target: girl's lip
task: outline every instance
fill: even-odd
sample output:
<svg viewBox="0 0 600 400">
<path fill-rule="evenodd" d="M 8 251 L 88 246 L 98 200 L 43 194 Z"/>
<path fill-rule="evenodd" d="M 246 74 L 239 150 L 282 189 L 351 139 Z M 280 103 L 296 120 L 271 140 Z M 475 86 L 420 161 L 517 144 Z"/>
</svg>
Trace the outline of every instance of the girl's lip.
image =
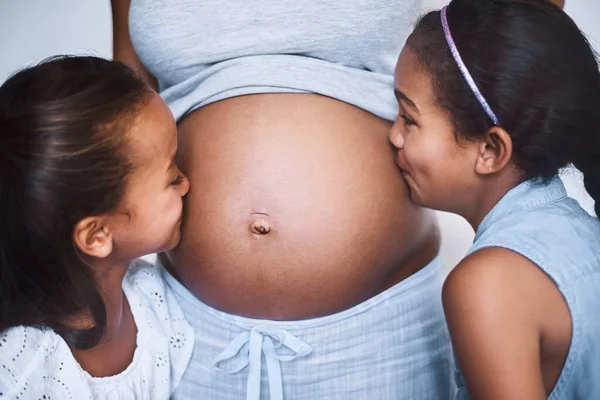
<svg viewBox="0 0 600 400">
<path fill-rule="evenodd" d="M 413 179 L 411 174 L 399 164 L 398 163 L 398 167 L 400 172 L 406 183 L 410 185 L 410 182 L 408 182 L 413 180 Z"/>
<path fill-rule="evenodd" d="M 396 164 L 401 172 L 402 173 L 408 173 L 406 169 L 407 168 L 404 168 L 403 164 L 398 156 L 396 159 Z"/>
</svg>

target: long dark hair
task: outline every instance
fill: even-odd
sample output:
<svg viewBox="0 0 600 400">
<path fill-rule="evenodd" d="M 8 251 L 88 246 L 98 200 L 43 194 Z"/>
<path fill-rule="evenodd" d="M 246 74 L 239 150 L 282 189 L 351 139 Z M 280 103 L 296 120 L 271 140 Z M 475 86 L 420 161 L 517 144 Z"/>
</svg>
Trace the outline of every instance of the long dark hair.
<svg viewBox="0 0 600 400">
<path fill-rule="evenodd" d="M 0 331 L 20 325 L 50 328 L 60 334 L 70 346 L 83 349 L 95 346 L 103 334 L 106 323 L 106 309 L 86 258 L 78 250 L 73 241 L 73 231 L 78 221 L 88 216 L 103 215 L 114 210 L 122 199 L 127 177 L 132 168 L 127 152 L 126 132 L 129 123 L 149 97 L 150 89 L 131 69 L 122 64 L 95 57 L 62 57 L 53 58 L 15 74 L 0 87 Z M 83 312 L 93 316 L 94 326 L 88 329 L 76 329 L 69 326 L 68 319 Z"/>
<path fill-rule="evenodd" d="M 447 9 L 447 16 L 454 41 L 465 64 L 480 90 L 499 119 L 499 123 L 510 135 L 513 142 L 514 161 L 522 171 L 525 179 L 540 178 L 544 180 L 555 176 L 561 168 L 573 164 L 584 173 L 584 183 L 588 192 L 596 201 L 595 212 L 600 217 L 600 76 L 596 55 L 587 40 L 570 17 L 558 7 L 546 0 L 452 0 Z M 448 48 L 440 20 L 440 12 L 436 11 L 423 15 L 407 42 L 407 46 L 414 51 L 423 70 L 431 77 L 434 94 L 439 105 L 449 113 L 459 137 L 474 138 L 482 134 L 493 125 L 463 78 Z"/>
</svg>

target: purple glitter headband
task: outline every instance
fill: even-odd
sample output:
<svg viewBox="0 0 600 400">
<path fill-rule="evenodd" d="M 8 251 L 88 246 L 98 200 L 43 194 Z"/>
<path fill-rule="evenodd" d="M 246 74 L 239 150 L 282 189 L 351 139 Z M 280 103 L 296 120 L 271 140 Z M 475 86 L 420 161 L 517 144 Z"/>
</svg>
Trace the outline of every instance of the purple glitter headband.
<svg viewBox="0 0 600 400">
<path fill-rule="evenodd" d="M 441 20 L 445 38 L 454 59 L 461 73 L 475 96 L 489 117 L 491 118 L 495 125 L 499 125 L 498 119 L 493 111 L 481 93 L 460 56 L 451 34 L 447 19 L 447 6 L 441 10 Z"/>
</svg>

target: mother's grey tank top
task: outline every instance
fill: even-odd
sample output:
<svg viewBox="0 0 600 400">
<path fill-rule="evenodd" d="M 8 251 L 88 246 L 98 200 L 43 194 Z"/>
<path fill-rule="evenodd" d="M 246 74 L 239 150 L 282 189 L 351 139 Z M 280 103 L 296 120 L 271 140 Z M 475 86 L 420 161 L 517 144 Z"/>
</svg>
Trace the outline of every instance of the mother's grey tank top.
<svg viewBox="0 0 600 400">
<path fill-rule="evenodd" d="M 177 120 L 189 112 L 204 105 L 230 97 L 255 93 L 282 92 L 308 92 L 322 94 L 357 106 L 385 119 L 392 120 L 396 118 L 397 106 L 393 93 L 393 72 L 395 63 L 413 22 L 421 8 L 421 0 L 225 0 L 219 1 L 197 0 L 132 0 L 129 18 L 130 32 L 135 49 L 143 64 L 158 80 L 161 94 L 171 108 Z"/>
</svg>

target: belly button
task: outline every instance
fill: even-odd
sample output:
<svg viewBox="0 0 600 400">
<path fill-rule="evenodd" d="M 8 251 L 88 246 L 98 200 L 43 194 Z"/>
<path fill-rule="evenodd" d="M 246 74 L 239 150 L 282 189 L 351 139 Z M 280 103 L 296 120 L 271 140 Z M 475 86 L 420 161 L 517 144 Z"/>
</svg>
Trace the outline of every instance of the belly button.
<svg viewBox="0 0 600 400">
<path fill-rule="evenodd" d="M 253 213 L 251 216 L 250 231 L 254 234 L 263 236 L 269 234 L 272 228 L 267 214 L 261 213 Z"/>
</svg>

